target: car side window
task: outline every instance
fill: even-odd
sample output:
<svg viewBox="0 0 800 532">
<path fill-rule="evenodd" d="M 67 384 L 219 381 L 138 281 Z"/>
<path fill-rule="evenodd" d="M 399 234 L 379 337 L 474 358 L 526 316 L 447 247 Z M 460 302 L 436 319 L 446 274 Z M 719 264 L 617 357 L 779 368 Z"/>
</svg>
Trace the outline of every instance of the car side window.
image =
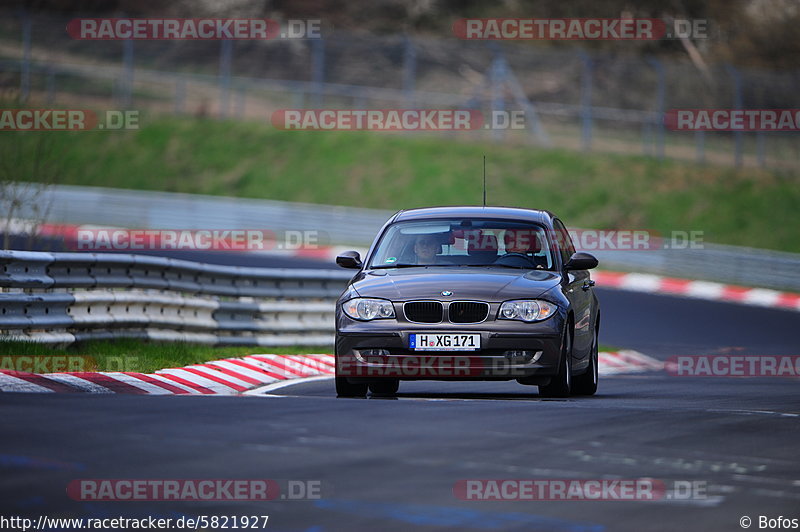
<svg viewBox="0 0 800 532">
<path fill-rule="evenodd" d="M 559 246 L 562 259 L 562 265 L 567 263 L 571 256 L 576 252 L 570 236 L 564 225 L 560 220 L 556 219 L 554 222 L 554 227 L 556 231 L 556 236 L 559 243 Z"/>
</svg>

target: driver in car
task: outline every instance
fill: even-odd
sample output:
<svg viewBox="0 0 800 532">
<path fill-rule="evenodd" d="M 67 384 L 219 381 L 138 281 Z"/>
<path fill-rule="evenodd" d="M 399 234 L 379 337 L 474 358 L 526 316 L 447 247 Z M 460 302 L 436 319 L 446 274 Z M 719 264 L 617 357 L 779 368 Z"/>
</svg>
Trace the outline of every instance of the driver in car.
<svg viewBox="0 0 800 532">
<path fill-rule="evenodd" d="M 425 264 L 433 264 L 437 262 L 437 255 L 441 250 L 441 244 L 436 235 L 423 235 L 418 237 L 414 246 L 414 250 L 416 257 L 416 264 L 424 265 Z"/>
</svg>

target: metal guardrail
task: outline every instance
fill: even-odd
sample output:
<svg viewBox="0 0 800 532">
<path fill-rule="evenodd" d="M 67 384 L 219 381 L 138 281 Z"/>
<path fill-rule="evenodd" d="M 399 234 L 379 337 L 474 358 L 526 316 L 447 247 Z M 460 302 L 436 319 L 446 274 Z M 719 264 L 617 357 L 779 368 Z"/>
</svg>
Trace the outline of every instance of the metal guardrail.
<svg viewBox="0 0 800 532">
<path fill-rule="evenodd" d="M 298 231 L 318 231 L 322 243 L 368 246 L 379 229 L 393 212 L 383 210 L 216 196 L 62 185 L 48 186 L 37 198 L 33 186 L 26 190 L 31 197 L 20 197 L 18 214 L 20 218 L 38 218 L 32 207 L 35 201 L 47 205 L 48 221 L 69 224 L 100 224 L 124 228 L 152 229 L 266 229 L 276 232 L 291 230 Z"/>
<path fill-rule="evenodd" d="M 0 335 L 7 338 L 63 343 L 93 339 L 128 338 L 180 341 L 225 345 L 332 345 L 334 303 L 352 272 L 327 270 L 227 267 L 159 257 L 113 254 L 23 252 L 1 250 L 0 255 Z"/>
<path fill-rule="evenodd" d="M 165 229 L 251 228 L 255 229 L 317 231 L 333 244 L 367 248 L 392 211 L 383 210 L 172 193 L 58 185 L 47 188 L 39 199 L 49 205 L 49 219 L 54 222 L 73 224 L 102 224 L 119 227 Z M 647 273 L 800 292 L 800 254 L 704 243 L 702 249 L 586 250 L 596 255 L 605 269 Z M 24 210 L 29 202 L 22 201 L 21 217 L 35 215 Z"/>
<path fill-rule="evenodd" d="M 623 250 L 601 251 L 589 251 L 599 258 L 601 268 L 605 269 L 657 274 L 679 278 L 705 280 L 738 285 L 800 292 L 800 254 L 714 244 L 704 244 L 701 249 L 666 249 L 639 251 Z"/>
</svg>

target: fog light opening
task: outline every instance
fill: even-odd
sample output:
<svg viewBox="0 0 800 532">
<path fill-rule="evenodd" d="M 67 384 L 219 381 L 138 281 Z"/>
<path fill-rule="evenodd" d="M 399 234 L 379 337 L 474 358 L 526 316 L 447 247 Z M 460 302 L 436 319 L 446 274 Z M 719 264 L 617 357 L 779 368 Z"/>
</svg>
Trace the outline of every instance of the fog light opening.
<svg viewBox="0 0 800 532">
<path fill-rule="evenodd" d="M 521 363 L 535 363 L 541 357 L 542 351 L 517 350 L 510 350 L 506 351 L 504 355 L 509 361 Z"/>
<path fill-rule="evenodd" d="M 386 349 L 366 349 L 359 351 L 361 355 L 366 357 L 377 356 L 387 356 L 391 353 Z"/>
</svg>

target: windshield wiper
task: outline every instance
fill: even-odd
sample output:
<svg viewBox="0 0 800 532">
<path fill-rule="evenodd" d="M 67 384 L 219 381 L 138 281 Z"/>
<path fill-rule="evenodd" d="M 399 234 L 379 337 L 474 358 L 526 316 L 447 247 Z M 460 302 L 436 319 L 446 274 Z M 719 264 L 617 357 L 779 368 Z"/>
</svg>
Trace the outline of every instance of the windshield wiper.
<svg viewBox="0 0 800 532">
<path fill-rule="evenodd" d="M 506 264 L 465 264 L 465 266 L 474 267 L 499 267 L 506 268 L 532 270 L 536 268 L 532 266 L 531 267 L 517 266 Z"/>
<path fill-rule="evenodd" d="M 451 266 L 447 264 L 421 264 L 399 263 L 393 264 L 388 264 L 372 266 L 370 269 L 387 269 L 396 268 L 423 267 Z"/>
</svg>

